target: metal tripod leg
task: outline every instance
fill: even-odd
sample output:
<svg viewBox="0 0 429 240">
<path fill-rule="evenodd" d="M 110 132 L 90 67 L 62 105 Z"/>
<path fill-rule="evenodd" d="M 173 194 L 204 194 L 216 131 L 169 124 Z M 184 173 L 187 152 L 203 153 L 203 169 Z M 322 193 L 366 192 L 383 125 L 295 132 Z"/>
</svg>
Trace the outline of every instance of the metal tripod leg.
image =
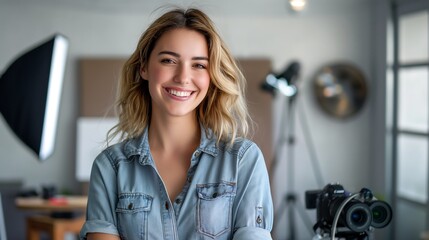
<svg viewBox="0 0 429 240">
<path fill-rule="evenodd" d="M 295 240 L 296 238 L 296 223 L 295 219 L 294 210 L 296 209 L 298 214 L 300 215 L 301 219 L 305 224 L 307 226 L 308 230 L 311 235 L 313 234 L 312 223 L 310 217 L 306 214 L 304 206 L 300 204 L 299 203 L 295 194 L 291 193 L 287 193 L 283 199 L 282 204 L 279 209 L 288 211 L 288 220 L 289 234 L 287 238 L 289 240 Z M 282 216 L 285 211 L 281 211 L 282 214 L 277 216 L 276 223 Z M 277 225 L 274 225 L 273 232 L 275 231 L 275 226 Z"/>
</svg>

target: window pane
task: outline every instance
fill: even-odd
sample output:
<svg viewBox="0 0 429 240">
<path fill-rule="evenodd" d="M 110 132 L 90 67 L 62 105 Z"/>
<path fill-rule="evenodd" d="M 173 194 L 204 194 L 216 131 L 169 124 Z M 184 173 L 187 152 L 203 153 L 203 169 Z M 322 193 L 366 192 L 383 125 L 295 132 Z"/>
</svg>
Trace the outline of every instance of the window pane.
<svg viewBox="0 0 429 240">
<path fill-rule="evenodd" d="M 393 24 L 391 20 L 390 19 L 387 23 L 387 27 L 386 44 L 386 55 L 387 65 L 389 66 L 393 66 L 394 60 L 394 37 Z"/>
<path fill-rule="evenodd" d="M 398 177 L 397 181 L 398 191 L 398 195 L 423 203 L 426 203 L 427 197 L 427 171 L 428 173 L 427 157 L 428 141 L 426 137 L 401 134 L 398 137 Z"/>
<path fill-rule="evenodd" d="M 427 132 L 429 128 L 428 127 L 428 67 L 416 67 L 414 68 L 399 69 L 399 86 L 398 123 L 399 129 Z"/>
<path fill-rule="evenodd" d="M 421 11 L 402 16 L 399 21 L 399 63 L 405 63 L 427 61 L 429 60 L 428 41 L 428 11 Z"/>
<path fill-rule="evenodd" d="M 388 68 L 386 71 L 386 100 L 385 98 L 386 104 L 386 114 L 387 118 L 386 119 L 386 123 L 387 129 L 392 129 L 393 127 L 393 112 L 394 108 L 393 107 L 394 91 L 394 87 L 393 70 L 392 68 Z"/>
</svg>

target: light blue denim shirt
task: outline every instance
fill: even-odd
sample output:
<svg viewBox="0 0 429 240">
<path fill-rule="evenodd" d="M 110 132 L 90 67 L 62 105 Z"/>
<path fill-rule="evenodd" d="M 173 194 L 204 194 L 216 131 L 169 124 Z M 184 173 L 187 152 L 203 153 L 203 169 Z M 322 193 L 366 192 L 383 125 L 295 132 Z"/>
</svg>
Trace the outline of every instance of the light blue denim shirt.
<svg viewBox="0 0 429 240">
<path fill-rule="evenodd" d="M 196 239 L 200 240 L 211 239 L 260 240 L 271 239 L 270 233 L 273 223 L 273 206 L 268 175 L 263 155 L 257 145 L 250 140 L 242 139 L 236 141 L 229 149 L 224 142 L 216 145 L 216 139 L 207 137 L 206 130 L 202 130 L 200 145 L 191 157 L 191 164 L 187 174 L 187 181 L 180 194 L 171 202 L 163 182 L 157 170 L 150 151 L 146 129 L 140 138 L 132 139 L 111 146 L 106 149 L 95 159 L 92 169 L 89 189 L 86 221 L 80 233 L 81 239 L 85 239 L 86 233 L 97 232 L 119 235 L 121 239 L 136 240 L 142 239 L 147 240 L 189 240 Z"/>
</svg>

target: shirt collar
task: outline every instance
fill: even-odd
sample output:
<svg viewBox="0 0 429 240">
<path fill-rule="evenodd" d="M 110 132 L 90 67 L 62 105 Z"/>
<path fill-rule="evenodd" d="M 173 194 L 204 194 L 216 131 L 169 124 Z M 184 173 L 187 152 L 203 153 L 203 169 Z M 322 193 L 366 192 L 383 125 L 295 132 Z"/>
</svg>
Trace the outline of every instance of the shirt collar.
<svg viewBox="0 0 429 240">
<path fill-rule="evenodd" d="M 150 149 L 148 139 L 148 127 L 146 127 L 142 134 L 138 137 L 127 140 L 124 146 L 124 152 L 127 158 L 135 155 L 139 155 L 139 163 L 143 165 L 150 164 L 152 161 L 150 157 Z M 196 150 L 215 156 L 218 154 L 219 149 L 217 145 L 217 140 L 211 129 L 207 129 L 200 125 L 201 133 L 201 138 L 199 147 Z"/>
</svg>

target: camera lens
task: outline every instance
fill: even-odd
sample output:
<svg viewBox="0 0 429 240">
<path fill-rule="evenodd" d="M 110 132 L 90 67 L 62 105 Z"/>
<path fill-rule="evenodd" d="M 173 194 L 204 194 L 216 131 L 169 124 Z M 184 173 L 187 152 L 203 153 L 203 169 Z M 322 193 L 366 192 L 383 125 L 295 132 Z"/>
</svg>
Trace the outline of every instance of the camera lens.
<svg viewBox="0 0 429 240">
<path fill-rule="evenodd" d="M 357 210 L 351 213 L 351 222 L 356 225 L 356 224 L 359 225 L 363 223 L 367 220 L 367 217 L 365 212 L 361 210 Z"/>
<path fill-rule="evenodd" d="M 345 210 L 344 209 L 345 214 L 345 218 L 346 226 L 351 230 L 355 232 L 362 232 L 367 230 L 371 224 L 372 220 L 372 216 L 369 208 L 368 205 L 364 204 L 360 202 L 352 202 L 347 204 Z"/>
<path fill-rule="evenodd" d="M 372 221 L 371 226 L 375 227 L 376 228 L 382 228 L 388 225 L 390 222 L 392 218 L 392 212 L 391 208 L 386 202 L 380 201 L 374 201 L 370 203 L 370 208 L 372 215 Z"/>
</svg>

